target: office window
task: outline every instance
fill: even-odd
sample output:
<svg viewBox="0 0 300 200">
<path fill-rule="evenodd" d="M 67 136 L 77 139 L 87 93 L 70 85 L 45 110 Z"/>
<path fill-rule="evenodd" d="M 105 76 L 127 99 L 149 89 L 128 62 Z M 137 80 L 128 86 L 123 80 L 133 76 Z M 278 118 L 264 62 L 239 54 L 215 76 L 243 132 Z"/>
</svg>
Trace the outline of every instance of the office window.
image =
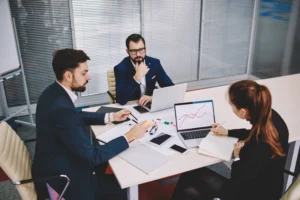
<svg viewBox="0 0 300 200">
<path fill-rule="evenodd" d="M 194 81 L 198 79 L 199 53 L 200 26 L 201 10 L 201 0 L 144 0 L 143 19 L 144 27 L 143 34 L 145 37 L 147 49 L 147 55 L 160 59 L 162 65 L 170 77 L 175 82 L 183 82 Z"/>
<path fill-rule="evenodd" d="M 286 0 L 286 1 L 275 0 L 271 1 L 263 0 L 260 5 L 257 23 L 257 30 L 256 35 L 253 65 L 252 74 L 260 78 L 268 78 L 291 74 L 298 73 L 300 72 L 299 60 L 300 46 L 300 5 L 299 1 Z"/>
<path fill-rule="evenodd" d="M 125 1 L 113 0 L 92 0 L 88 1 L 84 0 L 72 0 L 72 7 L 74 20 L 75 40 L 76 48 L 84 50 L 92 60 L 89 63 L 90 74 L 92 79 L 87 86 L 87 90 L 82 94 L 83 96 L 88 95 L 103 93 L 107 92 L 107 81 L 106 74 L 107 70 L 112 68 L 119 63 L 120 63 L 123 58 L 127 56 L 125 41 L 128 36 L 133 33 L 140 33 L 140 0 L 129 0 Z"/>
<path fill-rule="evenodd" d="M 54 82 L 55 76 L 52 67 L 52 55 L 55 50 L 62 48 L 71 48 L 72 46 L 71 28 L 69 6 L 68 1 L 62 0 L 47 1 L 37 0 L 28 0 L 24 1 L 14 0 L 9 0 L 12 15 L 15 19 L 19 42 L 26 78 L 31 103 L 36 103 L 42 91 L 50 84 Z M 23 90 L 22 77 L 19 76 L 8 80 L 4 83 L 6 95 L 9 107 L 26 104 Z"/>
<path fill-rule="evenodd" d="M 200 45 L 201 49 L 200 56 L 200 75 L 201 79 L 207 79 L 230 76 L 244 74 L 246 74 L 251 32 L 254 1 L 228 0 L 204 0 L 203 3 L 202 26 L 201 41 Z"/>
</svg>

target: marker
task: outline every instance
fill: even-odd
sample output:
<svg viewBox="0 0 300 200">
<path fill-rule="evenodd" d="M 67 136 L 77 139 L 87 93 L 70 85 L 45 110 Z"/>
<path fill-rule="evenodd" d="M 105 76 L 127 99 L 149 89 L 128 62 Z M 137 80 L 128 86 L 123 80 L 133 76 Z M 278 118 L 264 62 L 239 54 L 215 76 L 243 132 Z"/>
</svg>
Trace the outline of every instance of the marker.
<svg viewBox="0 0 300 200">
<path fill-rule="evenodd" d="M 160 121 L 162 120 L 158 118 L 156 120 L 161 123 L 168 125 L 173 124 L 173 122 L 164 121 Z"/>
</svg>

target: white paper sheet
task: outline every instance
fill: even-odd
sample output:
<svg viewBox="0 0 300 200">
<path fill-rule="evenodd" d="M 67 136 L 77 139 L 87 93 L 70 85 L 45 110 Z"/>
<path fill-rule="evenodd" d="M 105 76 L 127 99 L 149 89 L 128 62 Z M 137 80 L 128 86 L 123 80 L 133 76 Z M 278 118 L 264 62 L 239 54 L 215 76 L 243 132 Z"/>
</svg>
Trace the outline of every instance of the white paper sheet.
<svg viewBox="0 0 300 200">
<path fill-rule="evenodd" d="M 120 157 L 145 173 L 148 174 L 159 168 L 163 165 L 167 163 L 169 159 L 168 157 L 154 150 L 143 144 L 136 144 L 134 145 L 133 145 L 128 149 L 120 154 L 119 155 Z"/>
</svg>

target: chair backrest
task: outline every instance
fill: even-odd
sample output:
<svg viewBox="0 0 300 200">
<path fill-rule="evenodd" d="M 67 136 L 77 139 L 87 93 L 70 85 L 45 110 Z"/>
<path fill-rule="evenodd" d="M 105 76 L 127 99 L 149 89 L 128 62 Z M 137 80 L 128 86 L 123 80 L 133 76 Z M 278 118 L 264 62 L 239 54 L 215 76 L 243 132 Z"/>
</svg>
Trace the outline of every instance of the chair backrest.
<svg viewBox="0 0 300 200">
<path fill-rule="evenodd" d="M 0 166 L 7 175 L 12 181 L 18 181 L 32 178 L 31 168 L 32 166 L 32 161 L 26 147 L 23 142 L 10 126 L 6 122 L 2 122 L 0 125 Z M 32 200 L 37 199 L 37 195 L 33 183 L 29 183 L 22 185 L 17 185 L 16 187 L 20 195 L 23 200 Z"/>
<path fill-rule="evenodd" d="M 300 198 L 300 175 L 298 175 L 295 179 L 294 181 L 289 188 L 284 194 L 281 198 L 280 200 L 299 200 Z"/>
<path fill-rule="evenodd" d="M 108 90 L 115 98 L 116 96 L 116 83 L 114 71 L 113 69 L 109 69 L 107 72 L 107 78 L 108 86 Z M 110 98 L 110 103 L 114 103 L 112 98 Z"/>
</svg>

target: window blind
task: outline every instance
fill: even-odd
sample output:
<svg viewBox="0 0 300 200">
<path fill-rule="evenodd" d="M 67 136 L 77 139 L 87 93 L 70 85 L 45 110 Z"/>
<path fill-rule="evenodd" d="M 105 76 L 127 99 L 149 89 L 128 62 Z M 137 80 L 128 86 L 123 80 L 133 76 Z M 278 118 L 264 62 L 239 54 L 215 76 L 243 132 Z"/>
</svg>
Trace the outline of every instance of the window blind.
<svg viewBox="0 0 300 200">
<path fill-rule="evenodd" d="M 235 0 L 204 0 L 203 3 L 202 25 L 200 59 L 200 79 L 208 79 L 222 77 L 245 74 L 247 69 L 247 64 L 249 49 L 254 5 L 254 1 L 250 0 L 245 1 Z"/>
<path fill-rule="evenodd" d="M 9 0 L 12 16 L 14 17 L 18 34 L 18 38 L 25 72 L 29 95 L 31 103 L 36 103 L 42 91 L 50 84 L 54 82 L 55 76 L 52 67 L 52 55 L 55 50 L 63 48 L 72 48 L 72 39 L 70 17 L 69 6 L 69 2 L 64 0 L 28 0 L 24 1 L 14 0 Z M 5 89 L 8 105 L 10 107 L 26 104 L 23 90 L 22 77 L 18 76 L 4 82 Z"/>
<path fill-rule="evenodd" d="M 139 0 L 128 0 L 124 1 L 114 0 L 72 0 L 72 8 L 74 20 L 75 42 L 78 49 L 84 50 L 91 59 L 89 62 L 89 73 L 91 76 L 91 80 L 87 86 L 87 90 L 82 94 L 83 96 L 88 95 L 103 93 L 107 92 L 107 79 L 106 74 L 107 70 L 112 68 L 119 63 L 120 63 L 123 58 L 127 56 L 125 41 L 128 36 L 133 33 L 140 33 L 141 8 L 140 8 L 141 4 Z"/>
<path fill-rule="evenodd" d="M 201 0 L 144 0 L 144 33 L 147 49 L 147 55 L 160 59 L 162 66 L 170 77 L 175 82 L 185 82 L 197 80 L 198 76 L 199 44 L 200 34 Z"/>
</svg>

